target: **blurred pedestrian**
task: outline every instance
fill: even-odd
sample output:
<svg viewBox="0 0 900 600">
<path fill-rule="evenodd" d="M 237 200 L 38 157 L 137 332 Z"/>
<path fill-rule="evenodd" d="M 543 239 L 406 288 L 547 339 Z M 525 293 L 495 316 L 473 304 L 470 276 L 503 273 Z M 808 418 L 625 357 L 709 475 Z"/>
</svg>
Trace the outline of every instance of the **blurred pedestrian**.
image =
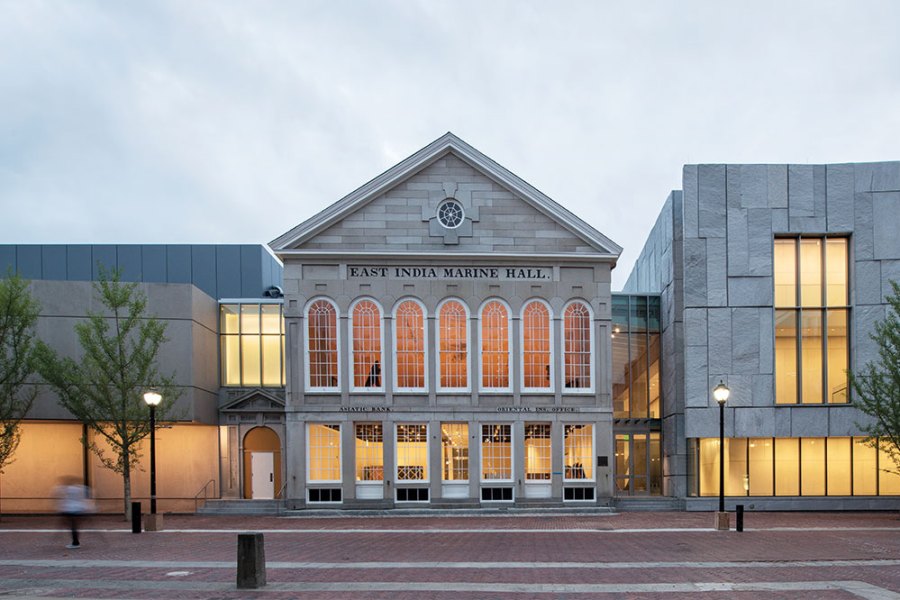
<svg viewBox="0 0 900 600">
<path fill-rule="evenodd" d="M 69 476 L 61 479 L 56 491 L 59 513 L 68 524 L 71 531 L 71 543 L 65 546 L 70 549 L 80 548 L 80 543 L 78 533 L 79 522 L 83 515 L 90 511 L 92 504 L 89 490 L 86 486 L 82 485 L 77 477 Z"/>
</svg>

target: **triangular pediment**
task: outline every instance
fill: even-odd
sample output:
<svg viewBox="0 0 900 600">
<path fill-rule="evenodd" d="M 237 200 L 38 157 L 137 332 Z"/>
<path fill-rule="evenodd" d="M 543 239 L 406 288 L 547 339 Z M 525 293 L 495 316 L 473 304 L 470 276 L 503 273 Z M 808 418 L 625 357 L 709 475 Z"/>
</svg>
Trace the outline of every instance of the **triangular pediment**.
<svg viewBox="0 0 900 600">
<path fill-rule="evenodd" d="M 621 247 L 526 182 L 450 133 L 437 140 L 310 219 L 269 243 L 276 252 L 292 253 L 298 251 L 441 252 L 575 254 L 590 254 L 615 260 L 621 252 Z M 439 214 L 447 204 L 459 222 L 452 227 Z"/>
<path fill-rule="evenodd" d="M 285 401 L 277 396 L 263 390 L 252 390 L 241 394 L 234 398 L 229 398 L 220 408 L 220 412 L 262 412 L 283 411 L 285 407 Z"/>
</svg>

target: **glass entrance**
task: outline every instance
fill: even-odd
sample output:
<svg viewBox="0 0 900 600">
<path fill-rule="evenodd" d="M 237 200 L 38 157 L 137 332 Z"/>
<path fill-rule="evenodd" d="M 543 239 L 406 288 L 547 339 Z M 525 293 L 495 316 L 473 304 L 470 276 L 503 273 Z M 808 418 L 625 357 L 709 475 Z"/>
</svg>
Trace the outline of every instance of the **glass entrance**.
<svg viewBox="0 0 900 600">
<path fill-rule="evenodd" d="M 662 476 L 660 446 L 660 434 L 655 432 L 632 434 L 615 434 L 615 474 L 616 494 L 621 496 L 628 495 L 661 495 Z"/>
</svg>

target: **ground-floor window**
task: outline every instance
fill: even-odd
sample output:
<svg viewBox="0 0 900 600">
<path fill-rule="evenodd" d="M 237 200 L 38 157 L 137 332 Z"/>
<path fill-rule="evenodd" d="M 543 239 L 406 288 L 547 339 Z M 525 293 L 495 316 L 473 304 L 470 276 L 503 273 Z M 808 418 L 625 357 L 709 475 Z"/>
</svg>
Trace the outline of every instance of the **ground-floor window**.
<svg viewBox="0 0 900 600">
<path fill-rule="evenodd" d="M 341 480 L 341 455 L 340 424 L 323 424 L 309 423 L 308 428 L 307 442 L 308 470 L 308 479 L 312 482 L 328 482 Z"/>
<path fill-rule="evenodd" d="M 364 482 L 380 482 L 384 480 L 383 465 L 383 447 L 384 443 L 382 423 L 355 423 L 356 453 L 356 480 Z"/>
<path fill-rule="evenodd" d="M 444 481 L 461 482 L 469 480 L 469 452 L 468 423 L 441 423 L 441 430 L 442 478 Z"/>
<path fill-rule="evenodd" d="M 482 432 L 481 460 L 482 464 L 482 480 L 489 481 L 509 481 L 513 480 L 512 471 L 512 441 L 511 424 L 484 424 L 481 426 Z"/>
<path fill-rule="evenodd" d="M 525 425 L 525 436 L 524 440 L 525 450 L 525 477 L 527 481 L 549 481 L 551 477 L 551 423 L 530 423 Z"/>
<path fill-rule="evenodd" d="M 615 473 L 616 493 L 620 495 L 658 495 L 662 493 L 662 479 L 660 433 L 656 432 L 642 433 L 616 433 L 615 438 Z"/>
<path fill-rule="evenodd" d="M 900 495 L 900 475 L 883 470 L 886 465 L 889 469 L 893 464 L 885 452 L 876 450 L 865 443 L 862 437 L 831 437 L 827 438 L 729 438 L 724 440 L 724 491 L 727 496 L 851 496 Z M 690 439 L 690 461 L 689 470 L 691 495 L 716 496 L 719 492 L 719 438 Z"/>
<path fill-rule="evenodd" d="M 564 429 L 564 479 L 569 480 L 594 480 L 593 463 L 594 449 L 593 442 L 593 424 L 565 424 Z"/>
<path fill-rule="evenodd" d="M 396 478 L 398 482 L 411 481 L 428 481 L 428 428 L 426 424 L 396 424 L 396 445 L 397 467 Z"/>
</svg>

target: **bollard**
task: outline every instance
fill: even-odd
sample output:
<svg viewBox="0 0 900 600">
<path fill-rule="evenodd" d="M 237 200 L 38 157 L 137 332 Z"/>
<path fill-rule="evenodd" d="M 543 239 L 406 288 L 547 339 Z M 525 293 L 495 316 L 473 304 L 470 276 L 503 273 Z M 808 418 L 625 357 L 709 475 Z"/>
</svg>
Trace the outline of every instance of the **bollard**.
<svg viewBox="0 0 900 600">
<path fill-rule="evenodd" d="M 142 528 L 141 519 L 141 502 L 132 502 L 131 505 L 132 529 L 132 533 L 138 534 L 141 533 Z"/>
<path fill-rule="evenodd" d="M 237 579 L 237 589 L 256 589 L 266 585 L 266 575 L 264 545 L 264 538 L 262 533 L 238 534 Z"/>
<path fill-rule="evenodd" d="M 736 507 L 736 532 L 743 532 L 744 505 L 738 504 Z"/>
</svg>

